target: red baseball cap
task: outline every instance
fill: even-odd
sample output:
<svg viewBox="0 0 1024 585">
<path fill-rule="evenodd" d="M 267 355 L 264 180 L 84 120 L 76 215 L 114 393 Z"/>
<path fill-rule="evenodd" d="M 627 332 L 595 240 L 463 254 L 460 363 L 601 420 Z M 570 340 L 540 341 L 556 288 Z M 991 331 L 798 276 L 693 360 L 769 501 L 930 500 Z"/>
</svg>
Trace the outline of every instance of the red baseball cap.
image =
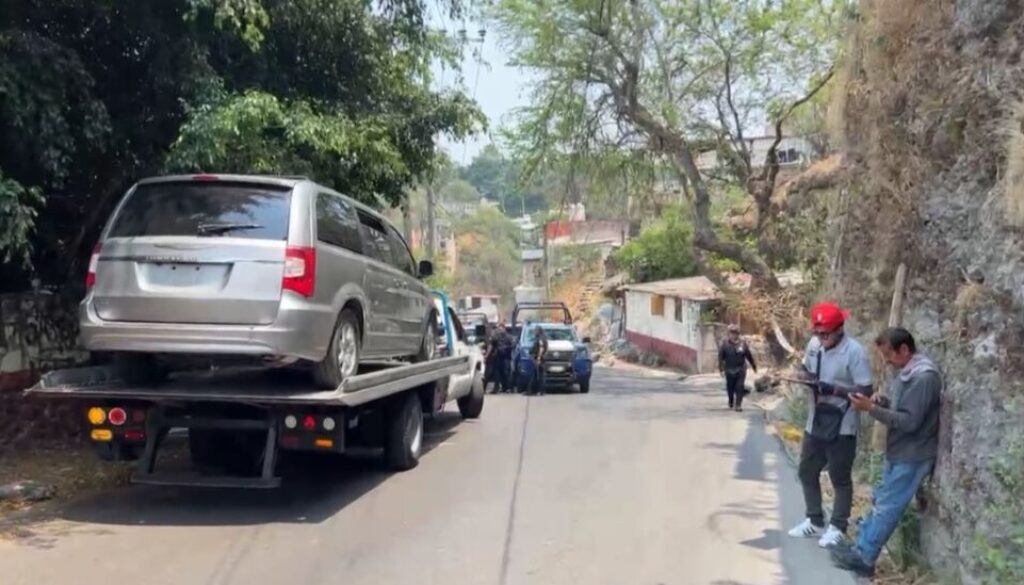
<svg viewBox="0 0 1024 585">
<path fill-rule="evenodd" d="M 810 315 L 811 319 L 812 327 L 822 327 L 830 330 L 834 330 L 843 325 L 849 313 L 841 309 L 838 305 L 828 302 L 823 302 L 812 307 Z"/>
</svg>

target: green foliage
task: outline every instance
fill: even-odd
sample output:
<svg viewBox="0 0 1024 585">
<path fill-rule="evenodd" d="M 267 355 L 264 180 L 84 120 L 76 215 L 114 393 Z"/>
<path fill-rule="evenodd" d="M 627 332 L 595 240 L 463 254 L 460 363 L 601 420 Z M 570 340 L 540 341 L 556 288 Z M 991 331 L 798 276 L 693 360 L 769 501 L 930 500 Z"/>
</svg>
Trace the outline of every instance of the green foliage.
<svg viewBox="0 0 1024 585">
<path fill-rule="evenodd" d="M 670 169 L 672 180 L 688 186 L 695 203 L 691 209 L 697 242 L 704 250 L 728 256 L 762 279 L 771 278 L 759 250 L 714 237 L 708 216 L 706 177 L 697 171 L 692 156 L 707 149 L 719 152 L 719 167 L 712 174 L 753 194 L 758 188 L 752 180 L 766 161 L 755 159 L 748 138 L 763 133 L 765 113 L 773 120 L 783 118 L 798 101 L 830 73 L 842 14 L 842 2 L 731 0 L 554 0 L 540 3 L 527 0 L 497 0 L 493 13 L 504 35 L 513 40 L 512 62 L 530 71 L 534 80 L 530 104 L 515 113 L 515 126 L 506 136 L 527 169 L 551 167 L 568 155 L 573 164 L 616 170 L 654 192 L 661 169 Z M 620 198 L 633 194 L 629 188 L 617 190 Z"/>
<path fill-rule="evenodd" d="M 634 281 L 641 282 L 691 276 L 698 274 L 698 266 L 692 254 L 692 246 L 693 231 L 681 207 L 674 206 L 666 209 L 661 218 L 635 238 L 627 243 L 614 254 L 614 260 L 620 267 L 628 272 Z"/>
<path fill-rule="evenodd" d="M 189 19 L 195 19 L 204 13 L 212 13 L 214 24 L 219 28 L 225 28 L 233 31 L 249 45 L 251 49 L 256 50 L 264 39 L 264 32 L 269 24 L 269 17 L 260 0 L 188 0 L 189 9 L 185 16 Z"/>
<path fill-rule="evenodd" d="M 511 299 L 514 287 L 518 284 L 521 274 L 521 266 L 517 242 L 518 230 L 515 224 L 495 208 L 484 207 L 455 224 L 455 233 L 458 244 L 458 264 L 454 272 L 452 288 L 458 297 L 473 293 L 491 293 L 501 295 L 503 300 Z"/>
<path fill-rule="evenodd" d="M 532 214 L 545 208 L 546 204 L 545 198 L 538 185 L 524 176 L 520 167 L 512 160 L 506 157 L 493 145 L 488 145 L 471 162 L 468 166 L 459 171 L 461 178 L 473 185 L 483 196 L 498 202 L 509 215 Z"/>
<path fill-rule="evenodd" d="M 34 227 L 38 212 L 37 208 L 44 200 L 38 187 L 26 188 L 16 181 L 6 178 L 0 173 L 0 256 L 4 263 L 16 263 L 26 267 L 30 266 L 30 248 L 28 236 Z"/>
<path fill-rule="evenodd" d="M 548 249 L 549 267 L 552 274 L 552 285 L 556 286 L 565 280 L 594 270 L 600 266 L 601 256 L 601 251 L 597 246 L 586 244 L 574 244 L 576 245 L 553 246 Z"/>
<path fill-rule="evenodd" d="M 310 103 L 302 101 L 287 103 L 267 93 L 249 92 L 239 96 L 231 96 L 218 103 L 206 104 L 196 109 L 182 128 L 180 136 L 169 153 L 166 169 L 170 172 L 221 172 L 306 175 L 334 186 L 367 203 L 379 205 L 375 194 L 382 194 L 390 204 L 398 204 L 404 195 L 402 186 L 412 179 L 411 173 L 390 137 L 386 123 L 364 120 L 357 124 L 344 115 L 329 115 L 316 112 Z"/>
<path fill-rule="evenodd" d="M 426 4 L 419 0 L 134 0 L 130 3 L 68 0 L 8 0 L 0 14 L 0 130 L 7 141 L 0 154 L 2 176 L 30 191 L 5 188 L 5 209 L 39 208 L 33 226 L 18 215 L 19 230 L 9 231 L 3 248 L 19 255 L 30 249 L 35 273 L 10 263 L 0 266 L 2 287 L 22 288 L 33 274 L 48 282 L 80 281 L 76 275 L 108 213 L 126 188 L 137 179 L 169 169 L 308 174 L 367 201 L 400 202 L 406 189 L 433 168 L 436 136 L 446 134 L 457 139 L 483 126 L 483 115 L 463 93 L 431 89 L 431 63 L 440 61 L 454 67 L 464 43 L 430 30 L 425 23 Z M 462 10 L 460 0 L 442 2 L 448 12 Z"/>
</svg>

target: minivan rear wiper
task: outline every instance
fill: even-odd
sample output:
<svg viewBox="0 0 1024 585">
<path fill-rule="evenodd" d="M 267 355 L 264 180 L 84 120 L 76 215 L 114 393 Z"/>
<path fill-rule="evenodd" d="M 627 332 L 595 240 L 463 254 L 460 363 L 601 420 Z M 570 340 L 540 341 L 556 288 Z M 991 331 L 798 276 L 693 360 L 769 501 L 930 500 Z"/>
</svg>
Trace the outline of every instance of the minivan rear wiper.
<svg viewBox="0 0 1024 585">
<path fill-rule="evenodd" d="M 198 235 L 202 236 L 222 234 L 233 231 L 240 230 L 247 230 L 258 229 L 266 227 L 260 224 L 228 223 L 219 223 L 217 224 L 198 224 L 197 229 Z"/>
</svg>

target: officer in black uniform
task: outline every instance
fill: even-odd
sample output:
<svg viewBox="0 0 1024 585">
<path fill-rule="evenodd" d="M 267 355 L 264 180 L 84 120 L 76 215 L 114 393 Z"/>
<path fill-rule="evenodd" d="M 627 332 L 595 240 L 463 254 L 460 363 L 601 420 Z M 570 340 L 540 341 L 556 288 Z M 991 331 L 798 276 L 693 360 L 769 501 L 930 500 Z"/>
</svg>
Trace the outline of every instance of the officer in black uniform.
<svg viewBox="0 0 1024 585">
<path fill-rule="evenodd" d="M 543 377 L 544 359 L 548 349 L 548 343 L 545 332 L 542 327 L 536 326 L 534 330 L 534 341 L 529 351 L 534 363 L 534 371 L 529 390 L 526 395 L 544 395 L 544 381 Z"/>
<path fill-rule="evenodd" d="M 745 392 L 745 385 L 746 367 L 748 362 L 752 369 L 756 372 L 757 368 L 751 352 L 746 342 L 741 339 L 739 325 L 728 325 L 728 338 L 719 349 L 719 365 L 720 373 L 725 377 L 729 408 L 738 412 L 742 412 L 742 402 Z"/>
</svg>

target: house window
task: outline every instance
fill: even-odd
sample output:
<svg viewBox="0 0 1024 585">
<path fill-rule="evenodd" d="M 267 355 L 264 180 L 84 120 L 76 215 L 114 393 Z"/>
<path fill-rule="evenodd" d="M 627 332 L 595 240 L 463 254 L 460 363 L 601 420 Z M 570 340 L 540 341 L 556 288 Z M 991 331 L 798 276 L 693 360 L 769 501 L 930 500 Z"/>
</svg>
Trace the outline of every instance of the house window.
<svg viewBox="0 0 1024 585">
<path fill-rule="evenodd" d="M 682 316 L 683 300 L 682 298 L 676 297 L 674 300 L 674 317 L 676 322 L 682 322 L 683 320 Z"/>
<path fill-rule="evenodd" d="M 788 149 L 777 151 L 778 163 L 783 164 L 796 163 L 800 161 L 800 153 L 794 148 L 790 148 Z"/>
<path fill-rule="evenodd" d="M 665 297 L 661 295 L 652 295 L 650 303 L 650 311 L 652 316 L 664 316 L 664 311 Z"/>
</svg>

